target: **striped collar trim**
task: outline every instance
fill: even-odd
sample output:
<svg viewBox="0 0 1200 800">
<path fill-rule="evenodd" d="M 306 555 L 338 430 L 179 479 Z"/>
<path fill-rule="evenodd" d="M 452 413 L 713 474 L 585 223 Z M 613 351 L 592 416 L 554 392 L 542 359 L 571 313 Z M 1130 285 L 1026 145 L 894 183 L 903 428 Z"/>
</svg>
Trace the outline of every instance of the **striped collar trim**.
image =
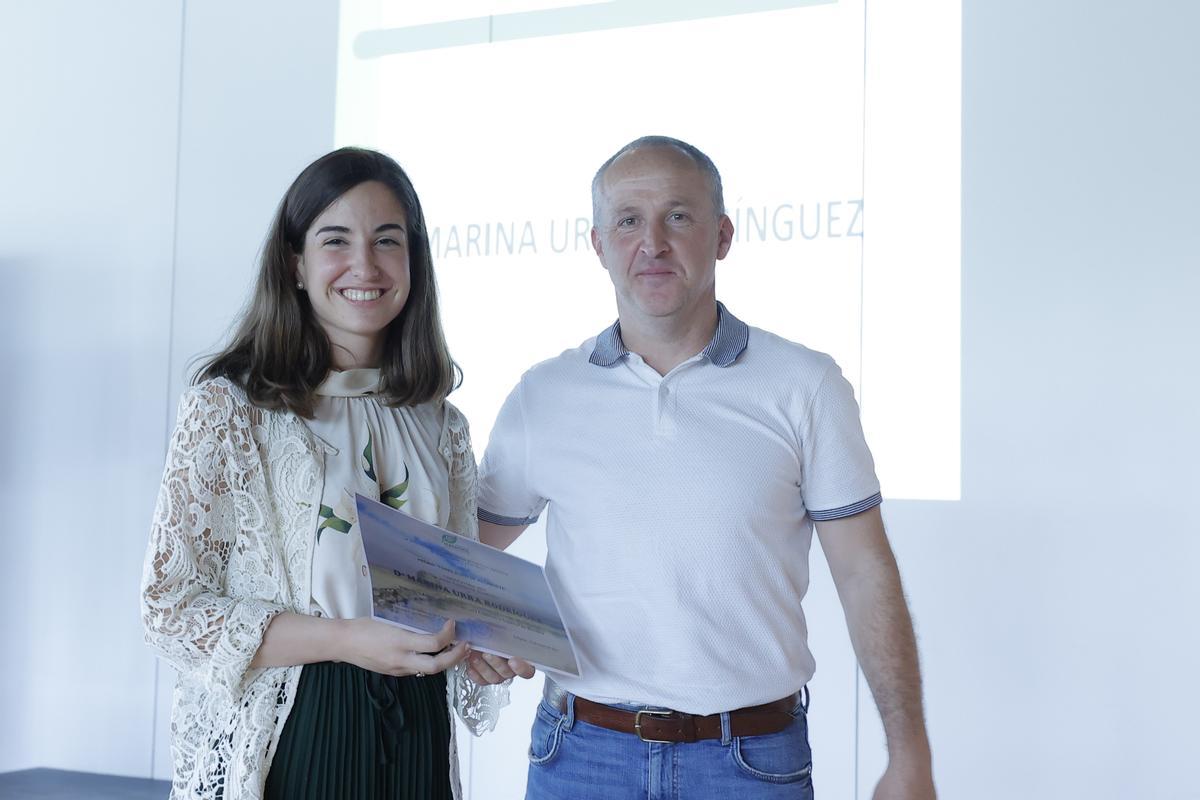
<svg viewBox="0 0 1200 800">
<path fill-rule="evenodd" d="M 702 352 L 715 366 L 724 367 L 730 366 L 747 347 L 749 336 L 749 327 L 729 312 L 722 303 L 718 302 L 718 317 L 716 330 L 712 339 Z M 631 352 L 622 343 L 619 320 L 598 335 L 595 346 L 589 358 L 591 364 L 610 368 Z"/>
</svg>

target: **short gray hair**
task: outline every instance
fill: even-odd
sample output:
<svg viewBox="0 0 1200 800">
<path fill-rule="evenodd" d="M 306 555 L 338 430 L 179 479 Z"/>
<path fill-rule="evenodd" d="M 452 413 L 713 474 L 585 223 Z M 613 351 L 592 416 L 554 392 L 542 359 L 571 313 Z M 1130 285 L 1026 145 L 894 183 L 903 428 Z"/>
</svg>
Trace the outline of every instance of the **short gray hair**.
<svg viewBox="0 0 1200 800">
<path fill-rule="evenodd" d="M 704 175 L 710 184 L 714 208 L 718 215 L 725 214 L 722 183 L 719 171 L 712 160 L 703 152 L 689 143 L 671 137 L 659 135 L 647 135 L 639 138 L 625 145 L 605 161 L 596 172 L 591 185 L 594 225 L 599 216 L 601 186 L 606 172 L 617 159 L 627 153 L 640 148 L 671 148 L 690 159 Z"/>
</svg>

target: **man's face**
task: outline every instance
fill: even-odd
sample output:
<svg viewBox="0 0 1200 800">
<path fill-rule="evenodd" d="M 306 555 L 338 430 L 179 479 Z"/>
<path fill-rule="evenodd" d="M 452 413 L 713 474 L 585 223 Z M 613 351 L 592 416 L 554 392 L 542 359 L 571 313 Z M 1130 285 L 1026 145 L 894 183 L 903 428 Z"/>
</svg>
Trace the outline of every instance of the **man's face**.
<svg viewBox="0 0 1200 800">
<path fill-rule="evenodd" d="M 714 207 L 712 189 L 706 176 L 688 157 L 669 147 L 647 147 L 630 151 L 614 161 L 602 178 L 597 217 L 591 233 L 593 246 L 614 285 L 622 320 L 674 317 L 685 320 L 706 311 L 715 300 L 715 262 L 727 254 L 734 231 L 731 221 Z"/>
</svg>

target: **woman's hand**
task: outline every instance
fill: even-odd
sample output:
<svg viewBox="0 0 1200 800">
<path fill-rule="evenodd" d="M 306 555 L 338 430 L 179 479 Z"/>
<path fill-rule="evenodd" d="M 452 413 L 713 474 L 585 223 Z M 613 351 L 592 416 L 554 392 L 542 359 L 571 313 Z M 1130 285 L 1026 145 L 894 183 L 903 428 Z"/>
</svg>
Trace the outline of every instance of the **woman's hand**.
<svg viewBox="0 0 1200 800">
<path fill-rule="evenodd" d="M 411 632 L 368 617 L 340 621 L 342 641 L 336 658 L 374 672 L 396 676 L 416 675 L 420 676 L 442 672 L 466 658 L 471 651 L 467 642 L 454 643 L 454 621 L 449 619 L 437 634 L 423 634 Z"/>
<path fill-rule="evenodd" d="M 507 658 L 487 653 L 475 652 L 470 654 L 469 664 L 467 672 L 470 679 L 477 684 L 482 685 L 499 684 L 517 675 L 527 679 L 532 678 L 535 673 L 534 667 L 523 659 L 515 658 Z"/>
</svg>

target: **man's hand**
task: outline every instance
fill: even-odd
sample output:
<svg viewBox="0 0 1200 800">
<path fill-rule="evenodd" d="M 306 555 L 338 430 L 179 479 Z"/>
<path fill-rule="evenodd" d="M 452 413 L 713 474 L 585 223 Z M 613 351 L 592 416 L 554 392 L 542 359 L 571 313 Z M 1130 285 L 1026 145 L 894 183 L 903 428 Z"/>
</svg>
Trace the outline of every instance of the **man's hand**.
<svg viewBox="0 0 1200 800">
<path fill-rule="evenodd" d="M 475 651 L 468 660 L 468 677 L 477 684 L 482 685 L 498 684 L 517 676 L 527 679 L 532 678 L 535 673 L 534 667 L 524 660 L 517 658 L 506 658 L 492 654 Z"/>
<path fill-rule="evenodd" d="M 887 768 L 876 787 L 872 800 L 935 800 L 936 796 L 931 773 L 927 764 L 910 767 L 892 762 Z"/>
</svg>

